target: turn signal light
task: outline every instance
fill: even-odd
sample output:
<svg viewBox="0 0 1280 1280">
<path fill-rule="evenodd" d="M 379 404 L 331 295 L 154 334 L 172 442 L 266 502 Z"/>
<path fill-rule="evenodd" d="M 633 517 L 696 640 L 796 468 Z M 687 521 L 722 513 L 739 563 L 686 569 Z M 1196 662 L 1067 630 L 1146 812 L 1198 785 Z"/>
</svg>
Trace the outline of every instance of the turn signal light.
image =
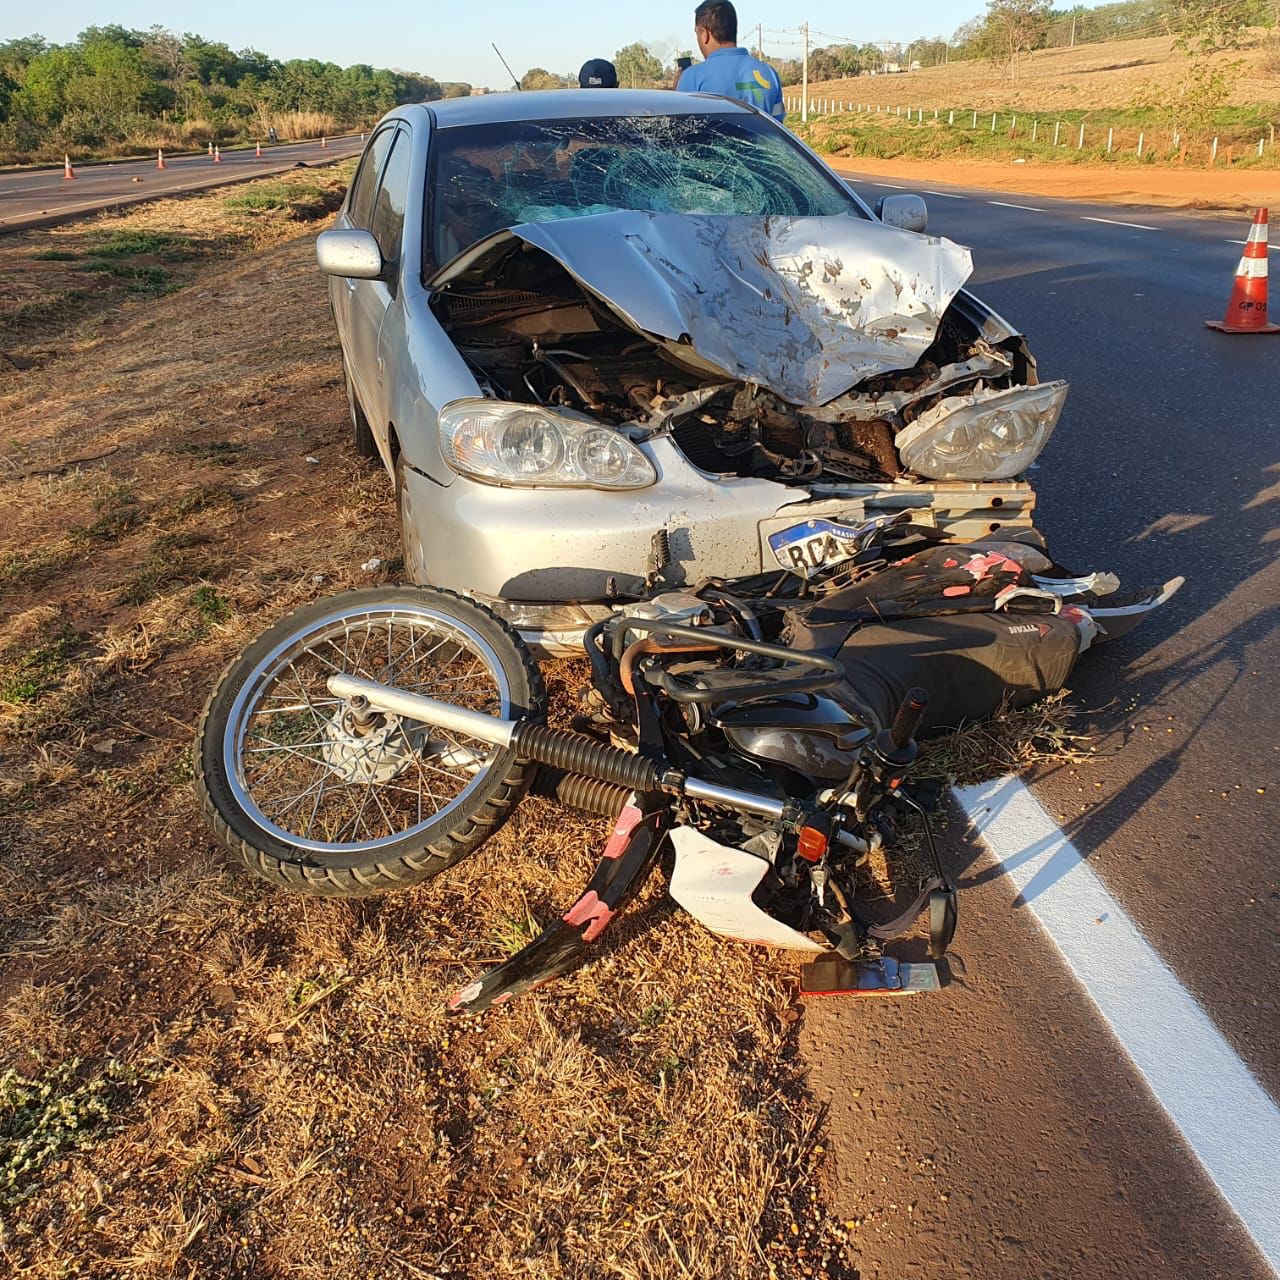
<svg viewBox="0 0 1280 1280">
<path fill-rule="evenodd" d="M 828 837 L 826 833 L 812 826 L 805 826 L 799 830 L 797 845 L 797 852 L 798 856 L 813 863 L 817 862 L 826 854 L 828 847 Z"/>
</svg>

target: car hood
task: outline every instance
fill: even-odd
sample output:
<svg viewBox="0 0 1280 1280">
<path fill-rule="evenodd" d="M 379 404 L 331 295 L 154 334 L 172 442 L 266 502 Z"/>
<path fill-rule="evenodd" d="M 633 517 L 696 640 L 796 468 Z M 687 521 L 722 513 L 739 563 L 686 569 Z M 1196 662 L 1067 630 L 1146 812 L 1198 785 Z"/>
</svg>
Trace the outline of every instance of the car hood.
<svg viewBox="0 0 1280 1280">
<path fill-rule="evenodd" d="M 429 283 L 436 290 L 462 284 L 500 286 L 503 267 L 525 244 L 548 254 L 629 327 L 666 345 L 678 358 L 695 352 L 699 363 L 732 378 L 764 387 L 794 405 L 822 405 L 872 375 L 913 366 L 934 339 L 943 314 L 973 269 L 969 250 L 943 238 L 919 235 L 849 215 L 808 218 L 707 216 L 618 211 L 517 226 L 494 234 L 470 247 L 440 270 Z"/>
</svg>

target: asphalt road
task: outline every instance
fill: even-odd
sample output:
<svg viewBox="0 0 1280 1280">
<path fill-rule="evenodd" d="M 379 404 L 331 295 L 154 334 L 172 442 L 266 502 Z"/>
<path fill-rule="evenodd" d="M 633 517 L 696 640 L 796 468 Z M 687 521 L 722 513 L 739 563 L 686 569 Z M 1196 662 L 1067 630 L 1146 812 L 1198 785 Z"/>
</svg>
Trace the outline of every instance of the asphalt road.
<svg viewBox="0 0 1280 1280">
<path fill-rule="evenodd" d="M 0 171 L 0 232 L 47 225 L 83 214 L 173 194 L 242 181 L 298 166 L 331 163 L 359 153 L 363 145 L 358 135 L 331 139 L 322 147 L 320 140 L 265 148 L 261 159 L 256 159 L 253 149 L 222 152 L 220 164 L 205 155 L 166 157 L 166 169 L 158 170 L 155 159 L 75 166 L 75 179 L 66 181 L 60 169 L 32 169 Z"/>
<path fill-rule="evenodd" d="M 1203 328 L 1223 313 L 1248 223 L 937 186 L 929 193 L 930 230 L 973 247 L 975 291 L 1028 335 L 1042 375 L 1071 381 L 1067 410 L 1035 473 L 1041 525 L 1058 560 L 1082 569 L 1113 569 L 1132 585 L 1186 575 L 1185 589 L 1133 635 L 1085 656 L 1072 683 L 1100 749 L 1088 768 L 1044 770 L 1031 789 L 1163 961 L 1273 1100 L 1280 1096 L 1276 979 L 1280 978 L 1280 642 L 1280 336 L 1228 337 Z M 815 1067 L 816 1089 L 831 1105 L 835 1132 L 831 1190 L 850 1214 L 876 1226 L 860 1237 L 865 1275 L 1251 1276 L 1272 1274 L 1269 1267 L 1100 1017 L 1028 910 L 1028 901 L 975 842 L 953 838 L 949 855 L 963 883 L 959 952 L 969 961 L 962 986 L 891 1007 L 815 1005 L 805 1025 Z M 851 177 L 869 202 L 903 186 Z M 866 1070 L 857 1104 L 844 1091 L 852 1063 Z"/>
</svg>

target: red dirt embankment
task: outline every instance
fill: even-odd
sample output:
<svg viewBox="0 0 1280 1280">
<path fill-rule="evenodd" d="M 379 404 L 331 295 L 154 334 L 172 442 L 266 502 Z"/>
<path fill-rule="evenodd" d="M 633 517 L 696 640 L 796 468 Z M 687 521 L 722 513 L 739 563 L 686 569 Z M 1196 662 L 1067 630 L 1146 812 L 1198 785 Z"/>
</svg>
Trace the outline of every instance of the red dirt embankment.
<svg viewBox="0 0 1280 1280">
<path fill-rule="evenodd" d="M 875 175 L 901 180 L 924 188 L 941 183 L 1084 201 L 1177 208 L 1192 211 L 1241 211 L 1267 205 L 1280 206 L 1280 172 L 1257 169 L 1203 171 L 1109 166 L 1015 164 L 1008 162 L 972 162 L 859 157 L 852 161 L 828 161 L 837 172 Z"/>
</svg>

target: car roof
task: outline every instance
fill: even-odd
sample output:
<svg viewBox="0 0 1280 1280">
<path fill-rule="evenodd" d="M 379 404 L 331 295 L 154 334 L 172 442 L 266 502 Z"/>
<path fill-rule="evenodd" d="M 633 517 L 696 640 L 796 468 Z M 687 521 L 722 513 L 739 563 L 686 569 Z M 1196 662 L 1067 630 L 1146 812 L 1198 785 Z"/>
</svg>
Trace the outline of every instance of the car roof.
<svg viewBox="0 0 1280 1280">
<path fill-rule="evenodd" d="M 691 94 L 665 90 L 559 89 L 532 91 L 510 91 L 436 101 L 398 109 L 395 113 L 401 117 L 428 111 L 434 118 L 435 128 L 445 128 L 490 123 L 504 123 L 589 117 L 594 118 L 704 114 L 741 114 L 755 110 L 744 103 L 710 94 Z"/>
</svg>

